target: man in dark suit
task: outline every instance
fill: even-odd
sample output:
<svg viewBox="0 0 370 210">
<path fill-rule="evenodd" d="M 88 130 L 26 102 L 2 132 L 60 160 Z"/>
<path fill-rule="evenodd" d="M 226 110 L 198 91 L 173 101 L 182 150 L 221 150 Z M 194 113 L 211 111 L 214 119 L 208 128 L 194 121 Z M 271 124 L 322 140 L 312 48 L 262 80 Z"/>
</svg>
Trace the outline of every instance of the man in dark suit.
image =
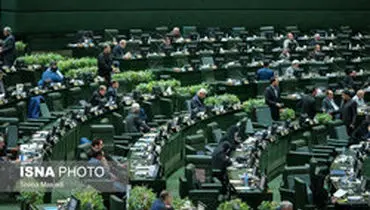
<svg viewBox="0 0 370 210">
<path fill-rule="evenodd" d="M 12 66 L 16 57 L 15 50 L 15 39 L 13 35 L 12 36 L 12 31 L 10 27 L 5 27 L 3 31 L 3 33 L 5 37 L 2 48 L 1 48 L 0 52 L 2 56 L 3 60 L 3 64 L 7 66 Z"/>
<path fill-rule="evenodd" d="M 334 117 L 339 113 L 339 106 L 335 103 L 334 98 L 334 94 L 332 90 L 327 90 L 326 93 L 326 97 L 323 99 L 322 104 L 322 111 L 331 115 L 335 118 L 339 118 L 338 117 Z"/>
<path fill-rule="evenodd" d="M 108 89 L 107 96 L 108 100 L 112 101 L 117 102 L 117 98 L 119 85 L 118 81 L 114 80 L 115 81 L 112 81 L 111 85 Z"/>
<path fill-rule="evenodd" d="M 316 112 L 315 97 L 317 92 L 316 88 L 311 88 L 313 89 L 308 89 L 307 92 L 298 103 L 297 106 L 297 107 L 301 108 L 302 115 L 303 114 L 307 114 L 308 117 L 312 119 L 315 117 L 317 110 Z"/>
<path fill-rule="evenodd" d="M 353 70 L 349 69 L 348 69 L 345 71 L 346 75 L 342 81 L 341 80 L 340 84 L 342 87 L 343 88 L 351 89 L 355 89 L 355 85 L 353 77 L 355 76 L 355 72 Z"/>
<path fill-rule="evenodd" d="M 142 132 L 146 133 L 150 131 L 150 127 L 143 121 L 141 120 L 139 115 L 140 113 L 140 106 L 138 103 L 134 103 L 131 107 L 131 111 L 125 119 L 127 132 L 131 133 L 135 133 Z"/>
<path fill-rule="evenodd" d="M 346 126 L 348 136 L 352 136 L 351 135 L 355 127 L 357 112 L 357 103 L 351 99 L 351 96 L 350 91 L 346 90 L 342 92 L 342 98 L 343 100 L 341 106 L 341 118 Z"/>
<path fill-rule="evenodd" d="M 190 105 L 191 118 L 195 118 L 197 114 L 197 113 L 202 112 L 206 110 L 206 106 L 204 104 L 204 100 L 206 97 L 207 92 L 206 90 L 202 88 L 197 93 L 192 99 Z"/>
<path fill-rule="evenodd" d="M 113 66 L 112 68 L 113 63 L 113 59 L 111 53 L 111 48 L 109 45 L 105 45 L 104 47 L 104 51 L 101 53 L 99 55 L 97 59 L 98 61 L 98 74 L 99 76 L 104 78 L 107 83 L 110 84 L 111 79 L 111 75 L 113 71 Z"/>
<path fill-rule="evenodd" d="M 106 90 L 107 90 L 106 86 L 102 85 L 100 85 L 98 90 L 94 92 L 90 100 L 90 102 L 92 106 L 105 106 L 103 105 L 107 102 L 106 95 Z"/>
<path fill-rule="evenodd" d="M 280 117 L 279 110 L 283 106 L 281 103 L 280 95 L 279 82 L 277 77 L 275 77 L 271 79 L 270 82 L 271 85 L 266 88 L 265 93 L 265 103 L 269 106 L 271 114 L 272 119 L 276 121 L 278 121 Z"/>
</svg>

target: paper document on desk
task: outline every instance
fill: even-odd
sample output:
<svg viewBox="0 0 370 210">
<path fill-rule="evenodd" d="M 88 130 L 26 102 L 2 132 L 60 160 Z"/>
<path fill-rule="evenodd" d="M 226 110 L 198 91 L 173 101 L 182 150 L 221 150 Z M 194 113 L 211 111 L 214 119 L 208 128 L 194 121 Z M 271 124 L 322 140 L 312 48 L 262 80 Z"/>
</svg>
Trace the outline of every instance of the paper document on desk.
<svg viewBox="0 0 370 210">
<path fill-rule="evenodd" d="M 252 189 L 248 186 L 236 186 L 235 189 L 238 190 L 242 191 L 243 190 L 248 190 Z"/>
<path fill-rule="evenodd" d="M 337 198 L 340 198 L 347 194 L 347 191 L 340 189 L 336 191 L 333 196 Z"/>
</svg>

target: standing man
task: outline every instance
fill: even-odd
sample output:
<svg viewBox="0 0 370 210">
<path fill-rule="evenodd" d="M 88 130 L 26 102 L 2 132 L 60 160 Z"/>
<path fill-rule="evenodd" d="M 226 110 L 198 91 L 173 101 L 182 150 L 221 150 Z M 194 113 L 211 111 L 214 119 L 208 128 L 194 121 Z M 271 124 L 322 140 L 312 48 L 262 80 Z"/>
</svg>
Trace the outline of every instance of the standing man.
<svg viewBox="0 0 370 210">
<path fill-rule="evenodd" d="M 298 104 L 298 107 L 300 107 L 303 114 L 307 114 L 308 117 L 312 119 L 315 117 L 316 113 L 316 105 L 314 96 L 315 97 L 317 93 L 317 92 L 316 88 L 311 88 L 313 89 L 307 90 L 307 94 L 304 95 L 301 100 Z"/>
<path fill-rule="evenodd" d="M 97 59 L 98 59 L 98 75 L 104 78 L 107 83 L 110 84 L 112 71 L 113 71 L 113 66 L 112 68 L 113 63 L 113 59 L 111 53 L 111 47 L 108 45 L 104 45 L 104 49 L 102 53 L 100 53 Z"/>
<path fill-rule="evenodd" d="M 269 106 L 271 114 L 271 116 L 274 121 L 278 121 L 280 117 L 279 109 L 282 108 L 283 104 L 282 106 L 280 96 L 279 82 L 278 78 L 274 77 L 270 80 L 270 84 L 272 84 L 266 88 L 265 93 L 265 103 Z"/>
<path fill-rule="evenodd" d="M 15 50 L 15 39 L 13 35 L 12 36 L 12 31 L 10 27 L 5 27 L 3 31 L 3 33 L 5 37 L 2 48 L 1 47 L 0 53 L 2 56 L 3 60 L 3 64 L 6 66 L 12 66 L 16 57 Z"/>
<path fill-rule="evenodd" d="M 346 90 L 342 92 L 342 99 L 343 99 L 341 107 L 341 118 L 346 126 L 348 136 L 352 136 L 351 135 L 354 130 L 356 121 L 357 111 L 357 103 L 351 99 L 351 96 L 350 91 Z"/>
<path fill-rule="evenodd" d="M 259 69 L 256 74 L 256 78 L 258 81 L 261 80 L 269 80 L 274 77 L 274 73 L 269 67 L 269 63 L 268 61 L 264 61 L 263 66 L 263 68 Z"/>
</svg>

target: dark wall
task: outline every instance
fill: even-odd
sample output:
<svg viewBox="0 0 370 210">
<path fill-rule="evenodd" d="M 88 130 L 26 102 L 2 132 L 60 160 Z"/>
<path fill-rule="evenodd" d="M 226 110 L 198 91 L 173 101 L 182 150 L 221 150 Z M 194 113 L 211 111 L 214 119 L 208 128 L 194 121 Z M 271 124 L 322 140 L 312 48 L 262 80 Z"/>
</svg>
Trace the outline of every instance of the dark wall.
<svg viewBox="0 0 370 210">
<path fill-rule="evenodd" d="M 242 26 L 256 27 L 262 25 L 272 25 L 281 26 L 294 24 L 304 28 L 322 26 L 334 26 L 346 24 L 356 27 L 362 27 L 370 23 L 370 0 L 364 0 L 248 0 L 186 0 L 180 1 L 170 0 L 70 0 L 1 0 L 1 25 L 10 25 L 17 33 L 35 33 L 68 32 L 83 29 L 101 30 L 105 28 L 112 28 L 125 29 L 138 27 L 143 28 L 152 28 L 162 25 L 180 25 L 215 26 L 227 27 L 234 26 Z"/>
</svg>

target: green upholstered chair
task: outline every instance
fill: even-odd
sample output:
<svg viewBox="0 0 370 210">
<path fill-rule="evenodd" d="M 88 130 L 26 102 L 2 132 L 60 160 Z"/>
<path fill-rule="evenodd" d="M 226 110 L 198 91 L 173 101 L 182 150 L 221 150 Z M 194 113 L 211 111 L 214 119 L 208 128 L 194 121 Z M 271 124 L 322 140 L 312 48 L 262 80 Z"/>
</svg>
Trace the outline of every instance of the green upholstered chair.
<svg viewBox="0 0 370 210">
<path fill-rule="evenodd" d="M 174 111 L 174 104 L 172 100 L 168 98 L 160 98 L 160 113 L 168 118 L 172 117 L 172 115 Z"/>
<path fill-rule="evenodd" d="M 190 135 L 185 138 L 185 144 L 192 147 L 198 152 L 199 152 L 203 151 L 205 146 L 206 142 L 204 135 L 205 134 L 193 134 L 195 135 Z"/>
<path fill-rule="evenodd" d="M 318 125 L 320 126 L 316 126 L 312 127 L 312 136 L 313 142 L 312 140 L 313 145 L 321 144 L 323 145 L 327 144 L 327 141 L 328 131 L 326 127 L 327 126 L 322 125 Z"/>
<path fill-rule="evenodd" d="M 256 117 L 257 123 L 262 125 L 265 126 L 270 126 L 272 124 L 273 120 L 272 121 L 270 110 L 268 106 L 261 106 L 256 108 Z"/>
<path fill-rule="evenodd" d="M 185 163 L 188 164 L 194 164 L 196 168 L 196 169 L 203 170 L 204 170 L 206 180 L 209 181 L 212 179 L 212 169 L 211 165 L 212 157 L 208 155 L 186 155 L 185 159 Z"/>
<path fill-rule="evenodd" d="M 219 205 L 221 201 L 220 194 L 219 190 L 210 190 L 206 189 L 208 190 L 191 190 L 190 189 L 188 198 L 195 204 L 199 203 L 200 202 L 205 205 L 205 209 L 208 210 L 216 210 Z"/>
<path fill-rule="evenodd" d="M 264 95 L 265 90 L 269 85 L 270 84 L 269 81 L 257 81 L 257 95 L 262 96 Z"/>
<path fill-rule="evenodd" d="M 17 103 L 16 106 L 17 111 L 19 120 L 22 121 L 28 120 L 27 119 L 27 103 L 25 101 L 21 101 Z"/>
<path fill-rule="evenodd" d="M 294 204 L 295 202 L 295 191 L 293 190 L 281 187 L 279 188 L 280 196 L 281 200 L 284 201 L 289 201 Z"/>
<path fill-rule="evenodd" d="M 221 190 L 222 186 L 222 185 L 219 180 L 213 178 L 211 182 L 200 182 L 197 178 L 196 172 L 196 168 L 194 164 L 188 164 L 185 169 L 185 175 L 184 177 L 180 177 L 179 182 L 180 180 L 180 187 L 179 191 L 182 198 L 188 196 L 190 190 L 211 189 Z"/>
<path fill-rule="evenodd" d="M 91 135 L 90 139 L 92 140 L 97 139 L 103 139 L 104 143 L 104 150 L 108 152 L 113 152 L 114 150 L 113 135 L 114 137 L 114 129 L 113 125 L 105 124 L 103 125 L 91 125 L 90 127 Z"/>
<path fill-rule="evenodd" d="M 209 144 L 211 142 L 215 142 L 213 138 L 212 131 L 220 126 L 218 124 L 217 122 L 210 122 L 212 123 L 208 123 L 205 129 L 205 136 L 207 139 Z"/>
<path fill-rule="evenodd" d="M 118 112 L 114 112 L 112 115 L 112 123 L 115 129 L 115 135 L 121 135 L 124 131 L 124 127 L 123 120 L 124 120 L 122 115 L 117 113 Z"/>
<path fill-rule="evenodd" d="M 82 100 L 83 100 L 82 95 L 82 89 L 79 87 L 73 87 L 68 90 L 67 105 L 67 106 L 72 107 L 79 107 L 79 101 Z"/>
<path fill-rule="evenodd" d="M 59 112 L 64 110 L 64 100 L 63 95 L 59 92 L 53 92 L 55 93 L 51 93 L 47 94 L 46 101 L 48 105 L 50 111 L 57 111 Z"/>
<path fill-rule="evenodd" d="M 115 195 L 110 195 L 109 200 L 109 210 L 124 210 L 126 209 L 126 205 L 125 200 L 119 198 Z"/>
<path fill-rule="evenodd" d="M 308 203 L 309 205 L 308 193 L 309 195 L 308 191 L 307 182 L 302 179 L 298 177 L 295 177 L 294 180 L 295 202 L 294 204 L 296 209 L 305 209 L 305 207 Z"/>
<path fill-rule="evenodd" d="M 310 179 L 310 165 L 308 164 L 306 164 L 302 166 L 285 166 L 283 174 L 283 182 L 284 188 L 294 190 L 295 182 L 294 183 L 294 178 L 298 177 L 305 181 L 308 185 L 309 187 Z"/>
</svg>

